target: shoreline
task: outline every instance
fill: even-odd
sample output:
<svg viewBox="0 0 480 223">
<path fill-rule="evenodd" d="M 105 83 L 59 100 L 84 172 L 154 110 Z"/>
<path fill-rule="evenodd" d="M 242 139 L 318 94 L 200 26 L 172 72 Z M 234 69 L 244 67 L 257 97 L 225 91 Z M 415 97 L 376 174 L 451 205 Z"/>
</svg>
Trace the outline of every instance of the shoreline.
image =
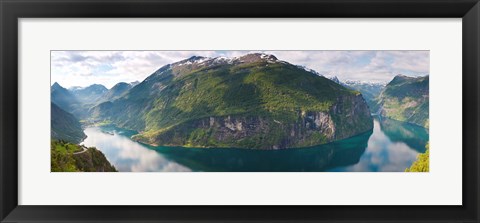
<svg viewBox="0 0 480 223">
<path fill-rule="evenodd" d="M 234 147 L 236 146 L 228 147 L 216 147 L 212 146 L 192 145 L 182 145 L 162 144 L 164 145 L 153 144 L 140 140 L 136 140 L 132 138 L 135 135 L 129 136 L 130 140 L 151 147 L 178 147 L 190 149 L 231 149 L 254 150 L 270 151 L 287 150 L 310 149 L 315 147 L 327 145 L 342 142 L 340 141 L 348 140 L 355 137 L 363 135 L 363 134 L 372 133 L 375 127 L 373 127 L 366 131 L 353 135 L 349 137 L 329 142 L 321 144 L 319 144 L 303 147 L 293 147 L 274 149 L 256 148 Z M 382 119 L 387 119 L 406 124 L 412 125 L 416 127 L 426 129 L 428 132 L 428 128 L 414 124 L 415 123 L 406 122 L 393 119 L 379 115 L 372 115 L 373 118 L 377 117 L 378 122 Z M 122 129 L 128 131 L 133 131 L 139 133 L 135 130 L 125 129 L 117 126 L 113 123 L 103 124 L 98 125 L 95 123 L 92 124 L 85 127 L 104 127 L 111 126 L 115 128 Z"/>
</svg>

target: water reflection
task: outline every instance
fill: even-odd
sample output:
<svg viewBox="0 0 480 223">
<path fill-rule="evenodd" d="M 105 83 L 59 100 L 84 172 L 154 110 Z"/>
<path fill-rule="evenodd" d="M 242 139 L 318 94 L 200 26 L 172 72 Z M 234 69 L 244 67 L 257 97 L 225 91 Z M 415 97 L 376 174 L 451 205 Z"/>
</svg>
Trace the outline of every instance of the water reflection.
<svg viewBox="0 0 480 223">
<path fill-rule="evenodd" d="M 425 151 L 424 147 L 428 139 L 428 134 L 421 134 L 415 135 L 414 132 L 426 132 L 426 130 L 420 127 L 392 120 L 384 119 L 381 121 L 375 117 L 374 124 L 374 128 L 373 133 L 368 142 L 367 148 L 357 164 L 350 166 L 332 169 L 331 171 L 356 172 L 402 172 L 414 162 L 419 151 Z M 421 138 L 415 140 L 415 136 Z"/>
<path fill-rule="evenodd" d="M 167 158 L 197 171 L 236 172 L 282 172 L 321 171 L 340 166 L 351 165 L 357 163 L 365 150 L 369 138 L 372 132 L 369 132 L 347 140 L 349 142 L 337 143 L 333 143 L 315 147 L 299 149 L 277 150 L 252 150 L 225 148 L 226 149 L 196 149 L 176 147 L 151 147 L 161 153 Z"/>
<path fill-rule="evenodd" d="M 185 171 L 244 172 L 272 172 L 329 171 L 345 171 L 349 172 L 358 171 L 368 172 L 385 171 L 402 171 L 414 161 L 418 153 L 423 151 L 428 138 L 428 132 L 423 128 L 391 120 L 382 120 L 374 119 L 374 130 L 342 141 L 309 148 L 268 151 L 225 148 L 221 149 L 197 149 L 177 147 L 153 147 L 135 142 L 129 139 L 135 132 L 119 129 L 112 126 L 100 128 L 96 127 L 88 128 L 84 131 L 88 137 L 83 143 L 87 146 L 94 146 L 101 150 L 112 164 L 120 171 L 144 172 L 148 171 L 169 172 Z"/>
<path fill-rule="evenodd" d="M 428 141 L 428 133 L 427 129 L 412 124 L 384 118 L 378 118 L 382 130 L 389 139 L 393 142 L 403 142 L 413 149 L 421 153 L 426 151 L 425 147 Z"/>
<path fill-rule="evenodd" d="M 150 171 L 167 172 L 187 171 L 191 171 L 190 169 L 174 162 L 171 162 L 159 153 L 131 140 L 128 136 L 117 134 L 121 131 L 117 131 L 112 135 L 107 133 L 98 127 L 90 127 L 85 130 L 85 134 L 88 136 L 83 143 L 86 146 L 92 146 L 96 147 L 103 152 L 109 161 L 116 167 L 118 171 L 125 172 L 146 172 Z"/>
</svg>

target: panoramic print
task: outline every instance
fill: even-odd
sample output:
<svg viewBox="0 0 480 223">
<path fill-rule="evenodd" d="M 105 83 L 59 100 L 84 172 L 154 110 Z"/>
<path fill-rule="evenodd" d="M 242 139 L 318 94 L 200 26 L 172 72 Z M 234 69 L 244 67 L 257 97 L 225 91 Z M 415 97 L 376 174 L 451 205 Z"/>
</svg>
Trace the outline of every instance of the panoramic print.
<svg viewBox="0 0 480 223">
<path fill-rule="evenodd" d="M 51 51 L 51 172 L 429 172 L 429 51 L 227 51 Z"/>
</svg>

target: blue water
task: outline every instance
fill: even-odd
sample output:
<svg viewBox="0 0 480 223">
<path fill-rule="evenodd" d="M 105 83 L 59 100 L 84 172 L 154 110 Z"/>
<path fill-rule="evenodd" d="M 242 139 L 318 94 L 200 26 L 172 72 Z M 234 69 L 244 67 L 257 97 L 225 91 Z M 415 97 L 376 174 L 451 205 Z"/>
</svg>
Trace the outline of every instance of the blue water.
<svg viewBox="0 0 480 223">
<path fill-rule="evenodd" d="M 374 118 L 374 130 L 348 139 L 328 144 L 308 148 L 279 150 L 256 150 L 227 148 L 203 149 L 176 147 L 166 147 L 162 146 L 156 147 L 142 144 L 129 139 L 135 132 L 117 128 L 113 126 L 97 127 L 90 127 L 85 130 L 87 137 L 83 144 L 89 147 L 93 146 L 102 151 L 110 162 L 121 172 L 178 172 L 182 171 L 245 172 L 298 172 L 302 171 L 318 172 L 322 171 L 339 172 L 402 172 L 413 163 L 418 153 L 425 151 L 425 146 L 428 140 L 428 131 L 421 127 L 410 124 L 387 119 Z"/>
</svg>

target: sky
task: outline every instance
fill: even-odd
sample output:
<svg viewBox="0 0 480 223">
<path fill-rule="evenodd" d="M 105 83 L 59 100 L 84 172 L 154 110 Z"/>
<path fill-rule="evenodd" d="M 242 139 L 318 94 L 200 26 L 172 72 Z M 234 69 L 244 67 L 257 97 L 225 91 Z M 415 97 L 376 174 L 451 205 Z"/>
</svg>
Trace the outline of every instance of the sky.
<svg viewBox="0 0 480 223">
<path fill-rule="evenodd" d="M 75 86 L 85 87 L 94 84 L 101 84 L 109 88 L 119 82 L 127 82 L 142 81 L 162 66 L 194 56 L 215 57 L 221 56 L 230 57 L 236 57 L 255 52 L 271 54 L 280 59 L 296 65 L 300 65 L 314 70 L 327 77 L 337 76 L 342 82 L 347 80 L 388 83 L 395 76 L 399 74 L 410 76 L 422 76 L 429 75 L 430 58 L 429 51 L 51 51 L 51 84 L 57 82 L 64 87 L 69 88 Z"/>
</svg>

